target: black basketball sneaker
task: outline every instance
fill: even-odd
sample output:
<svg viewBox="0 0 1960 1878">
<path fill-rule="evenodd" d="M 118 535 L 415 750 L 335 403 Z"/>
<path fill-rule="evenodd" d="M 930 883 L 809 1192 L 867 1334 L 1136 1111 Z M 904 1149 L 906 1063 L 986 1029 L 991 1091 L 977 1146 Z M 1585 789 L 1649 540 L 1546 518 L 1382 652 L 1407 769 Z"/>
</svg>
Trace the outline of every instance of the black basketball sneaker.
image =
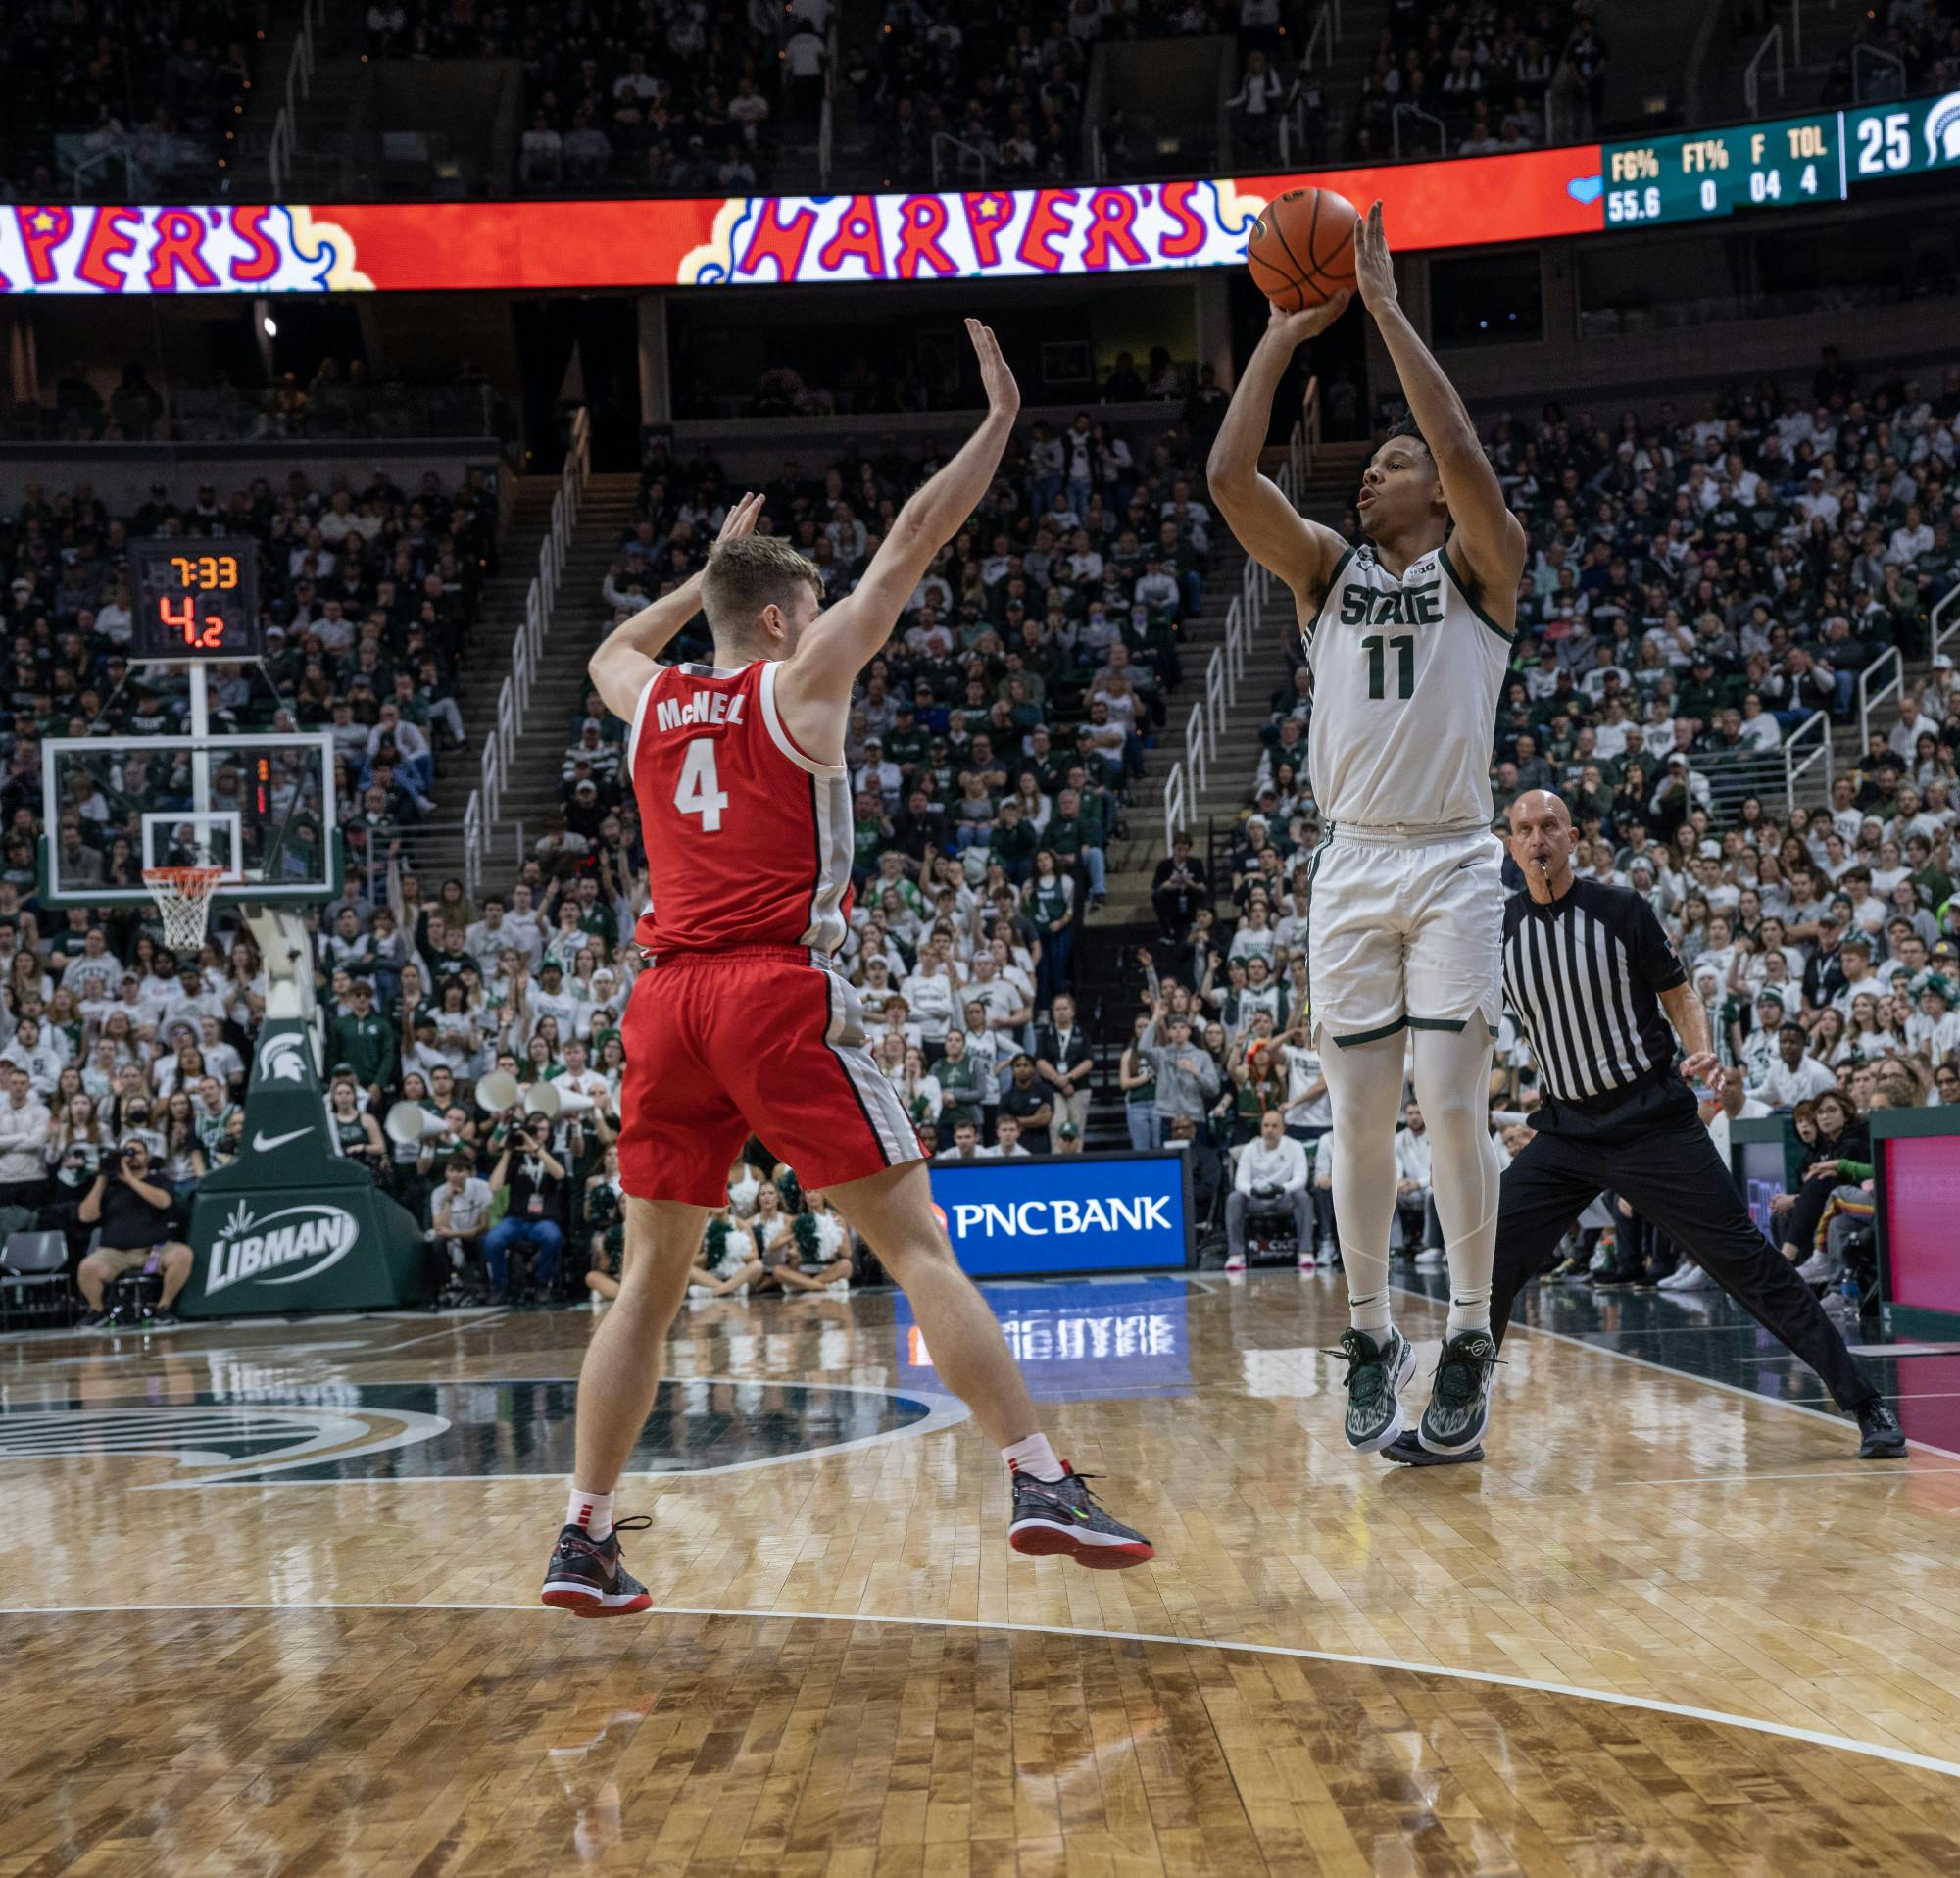
<svg viewBox="0 0 1960 1878">
<path fill-rule="evenodd" d="M 1013 1505 L 1008 1543 L 1017 1552 L 1031 1556 L 1067 1555 L 1086 1568 L 1107 1570 L 1123 1569 L 1150 1561 L 1154 1556 L 1153 1547 L 1142 1534 L 1118 1522 L 1098 1504 L 1086 1483 L 1089 1476 L 1078 1475 L 1064 1460 L 1064 1477 L 1052 1483 L 1018 1470 L 1012 1475 Z"/>
<path fill-rule="evenodd" d="M 1861 1435 L 1858 1458 L 1904 1458 L 1908 1451 L 1903 1429 L 1892 1410 L 1882 1401 L 1872 1401 L 1857 1410 L 1857 1420 Z"/>
<path fill-rule="evenodd" d="M 619 1532 L 649 1528 L 653 1521 L 644 1515 L 618 1521 L 604 1540 L 595 1540 L 581 1526 L 564 1526 L 550 1561 L 541 1594 L 541 1603 L 588 1618 L 608 1617 L 645 1610 L 653 1604 L 649 1591 L 623 1569 L 619 1556 Z"/>
</svg>

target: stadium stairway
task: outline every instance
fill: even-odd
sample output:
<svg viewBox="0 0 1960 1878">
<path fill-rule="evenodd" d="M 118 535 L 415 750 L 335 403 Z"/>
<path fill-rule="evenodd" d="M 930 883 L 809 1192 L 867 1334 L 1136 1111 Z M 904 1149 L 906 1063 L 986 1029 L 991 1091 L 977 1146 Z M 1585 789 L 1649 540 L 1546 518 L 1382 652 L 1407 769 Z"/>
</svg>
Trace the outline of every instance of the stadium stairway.
<svg viewBox="0 0 1960 1878">
<path fill-rule="evenodd" d="M 485 882 L 501 884 L 545 831 L 559 793 L 564 752 L 574 740 L 574 726 L 589 686 L 586 663 L 609 618 L 600 591 L 619 541 L 632 523 L 638 492 L 638 473 L 593 474 L 586 481 L 527 709 L 516 733 L 514 756 L 485 858 Z M 440 779 L 437 820 L 459 822 L 479 774 L 475 758 L 492 731 L 505 642 L 521 616 L 559 478 L 522 478 L 518 503 L 525 524 L 504 560 L 516 573 L 496 583 L 486 601 L 486 650 L 500 662 L 470 685 L 465 717 L 469 744 L 455 774 Z"/>
</svg>

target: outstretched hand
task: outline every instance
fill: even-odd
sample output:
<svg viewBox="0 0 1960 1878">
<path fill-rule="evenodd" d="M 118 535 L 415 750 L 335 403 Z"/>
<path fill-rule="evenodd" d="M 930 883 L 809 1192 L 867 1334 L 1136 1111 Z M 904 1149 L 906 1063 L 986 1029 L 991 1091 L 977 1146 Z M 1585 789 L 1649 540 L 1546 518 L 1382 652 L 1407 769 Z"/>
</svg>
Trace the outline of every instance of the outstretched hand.
<svg viewBox="0 0 1960 1878">
<path fill-rule="evenodd" d="M 976 319 L 969 317 L 963 321 L 976 354 L 983 385 L 992 411 L 1011 416 L 1018 411 L 1021 402 L 1018 386 L 1004 359 L 993 330 Z"/>
<path fill-rule="evenodd" d="M 1284 345 L 1290 352 L 1334 323 L 1346 310 L 1353 297 L 1351 289 L 1344 289 L 1325 302 L 1297 312 L 1285 312 L 1276 305 L 1271 308 L 1266 336 Z"/>
<path fill-rule="evenodd" d="M 725 541 L 754 533 L 765 499 L 762 493 L 745 491 L 741 498 L 727 509 L 724 519 L 716 537 L 717 541 Z"/>
<path fill-rule="evenodd" d="M 1378 198 L 1356 226 L 1354 240 L 1357 286 L 1364 304 L 1372 314 L 1396 305 L 1397 294 L 1392 260 L 1385 235 L 1383 204 Z"/>
<path fill-rule="evenodd" d="M 1715 1099 L 1721 1099 L 1729 1072 L 1713 1053 L 1700 1053 L 1684 1058 L 1680 1065 L 1680 1073 L 1688 1082 L 1703 1081 Z"/>
</svg>

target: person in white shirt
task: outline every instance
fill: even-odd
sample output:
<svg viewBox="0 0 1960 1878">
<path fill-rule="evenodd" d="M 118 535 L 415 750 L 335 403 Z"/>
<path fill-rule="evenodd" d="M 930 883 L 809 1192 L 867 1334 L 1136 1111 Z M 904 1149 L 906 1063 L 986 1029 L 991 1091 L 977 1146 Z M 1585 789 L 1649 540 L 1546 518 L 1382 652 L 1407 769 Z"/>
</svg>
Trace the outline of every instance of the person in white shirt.
<svg viewBox="0 0 1960 1878">
<path fill-rule="evenodd" d="M 1002 1115 L 997 1126 L 997 1146 L 988 1153 L 994 1158 L 1031 1158 L 1027 1149 L 1021 1145 L 1021 1122 L 1013 1115 Z"/>
<path fill-rule="evenodd" d="M 1397 1185 L 1396 1206 L 1402 1224 L 1404 1247 L 1413 1239 L 1421 1242 L 1415 1263 L 1427 1269 L 1445 1264 L 1440 1226 L 1430 1203 L 1432 1145 L 1419 1104 L 1411 1099 L 1404 1108 L 1404 1128 L 1396 1133 L 1394 1144 Z"/>
<path fill-rule="evenodd" d="M 1745 1084 L 1747 1097 L 1769 1109 L 1792 1109 L 1799 1102 L 1838 1087 L 1836 1074 L 1815 1057 L 1808 1055 L 1806 1033 L 1795 1023 L 1786 1023 L 1777 1033 L 1778 1061 L 1769 1066 L 1757 1081 Z"/>
<path fill-rule="evenodd" d="M 973 1161 L 996 1158 L 996 1151 L 981 1144 L 977 1127 L 972 1121 L 961 1121 L 955 1126 L 953 1144 L 934 1155 L 935 1161 Z"/>
<path fill-rule="evenodd" d="M 1936 974 L 1928 976 L 1921 985 L 1918 1010 L 1906 1017 L 1905 1028 L 1909 1048 L 1926 1052 L 1936 1067 L 1960 1053 L 1960 1014 L 1952 1011 L 1953 989 L 1947 978 Z"/>
<path fill-rule="evenodd" d="M 1312 1208 L 1307 1188 L 1308 1168 L 1303 1146 L 1287 1136 L 1284 1116 L 1275 1109 L 1262 1114 L 1259 1137 L 1241 1148 L 1232 1190 L 1226 1204 L 1227 1259 L 1225 1268 L 1228 1272 L 1245 1270 L 1246 1219 L 1254 1207 L 1262 1213 L 1292 1212 L 1298 1260 L 1301 1269 L 1311 1269 L 1313 1259 Z"/>
</svg>

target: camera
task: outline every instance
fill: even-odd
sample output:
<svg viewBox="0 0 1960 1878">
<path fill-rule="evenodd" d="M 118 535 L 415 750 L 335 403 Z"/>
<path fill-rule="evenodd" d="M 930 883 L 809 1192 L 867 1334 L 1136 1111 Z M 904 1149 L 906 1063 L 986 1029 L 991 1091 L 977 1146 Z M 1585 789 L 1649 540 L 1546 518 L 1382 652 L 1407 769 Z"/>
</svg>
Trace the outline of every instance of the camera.
<svg viewBox="0 0 1960 1878">
<path fill-rule="evenodd" d="M 121 1172 L 123 1161 L 123 1149 L 119 1146 L 103 1148 L 98 1160 L 97 1170 L 102 1176 L 112 1177 Z"/>
</svg>

